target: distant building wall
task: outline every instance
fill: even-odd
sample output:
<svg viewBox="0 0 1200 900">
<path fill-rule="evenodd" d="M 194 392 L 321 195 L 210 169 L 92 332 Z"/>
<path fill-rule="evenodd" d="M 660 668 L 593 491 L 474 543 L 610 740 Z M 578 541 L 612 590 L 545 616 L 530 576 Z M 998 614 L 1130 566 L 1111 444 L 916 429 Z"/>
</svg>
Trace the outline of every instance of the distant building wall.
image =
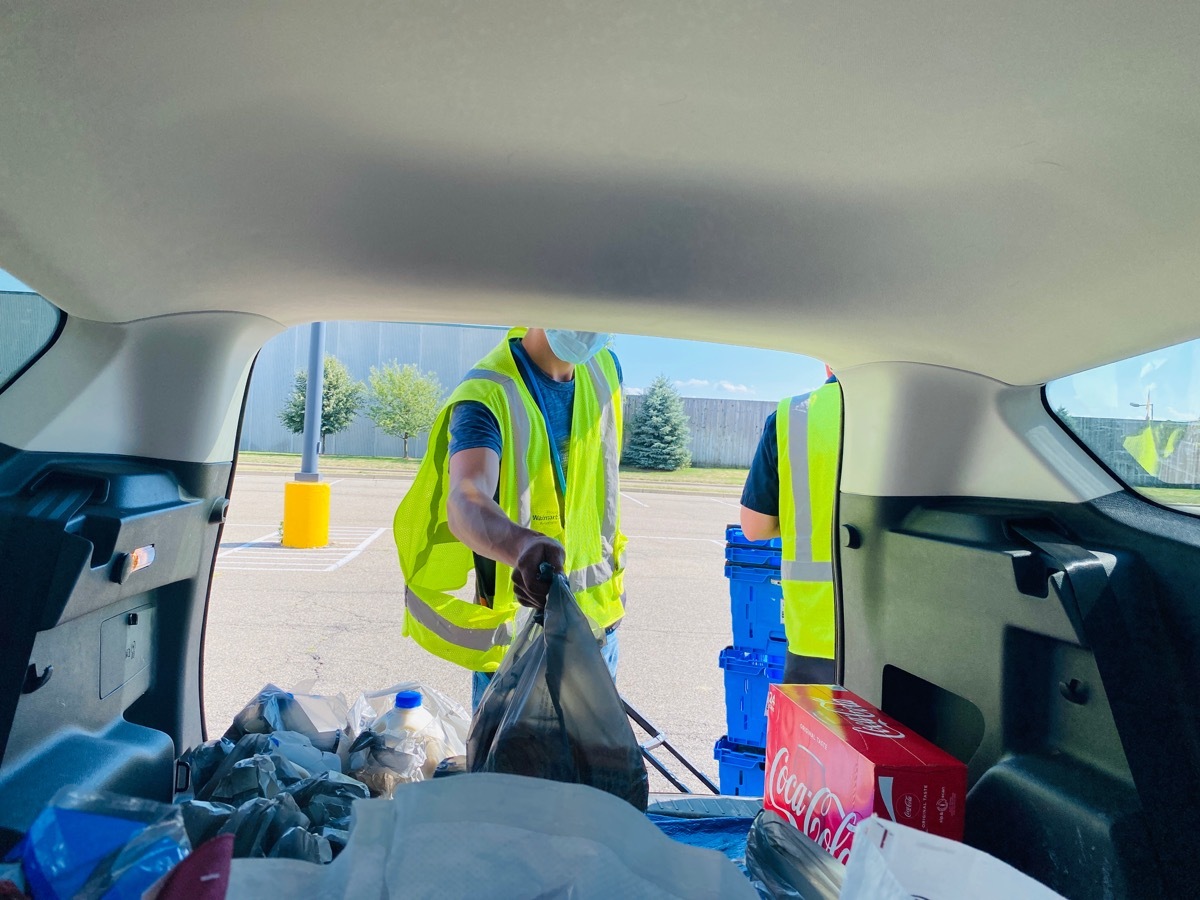
<svg viewBox="0 0 1200 900">
<path fill-rule="evenodd" d="M 341 360 L 356 379 L 366 381 L 371 367 L 393 361 L 416 364 L 422 371 L 434 371 L 447 394 L 471 367 L 503 338 L 505 328 L 348 322 L 332 322 L 327 325 L 326 351 Z M 1170 439 L 1171 453 L 1163 458 L 1157 479 L 1143 470 L 1124 448 L 1124 441 L 1147 428 L 1146 420 L 1072 417 L 1069 422 L 1082 441 L 1112 468 L 1120 479 L 1135 487 L 1200 484 L 1200 423 L 1154 423 L 1155 433 L 1164 449 Z M 309 327 L 291 328 L 268 343 L 259 354 L 249 391 L 241 441 L 242 450 L 300 453 L 300 439 L 283 426 L 278 416 L 294 384 L 296 373 L 307 366 Z M 750 400 L 683 398 L 692 431 L 691 451 L 694 465 L 705 467 L 747 467 L 751 462 L 767 416 L 775 409 L 775 402 Z M 325 453 L 354 456 L 400 456 L 403 442 L 380 432 L 364 414 L 345 431 L 327 438 Z M 627 424 L 643 401 L 639 396 L 627 396 L 625 413 Z M 409 455 L 420 457 L 426 450 L 426 437 L 410 440 Z M 34 309 L 25 325 L 31 332 L 48 327 Z"/>
<path fill-rule="evenodd" d="M 500 341 L 504 328 L 383 323 L 330 322 L 326 331 L 326 351 L 345 364 L 354 378 L 365 381 L 371 368 L 395 360 L 402 364 L 414 363 L 423 371 L 434 371 L 447 394 L 473 365 Z M 240 448 L 253 451 L 298 453 L 302 450 L 299 436 L 288 431 L 279 420 L 279 413 L 291 392 L 297 372 L 306 368 L 310 327 L 300 325 L 270 340 L 258 357 L 251 380 Z M 684 407 L 690 419 L 693 436 L 691 450 L 695 466 L 748 467 L 752 458 L 766 418 L 776 404 L 768 401 L 684 398 Z M 366 415 L 360 415 L 345 432 L 327 437 L 325 452 L 332 455 L 395 457 L 402 454 L 402 442 L 379 431 Z M 427 443 L 425 435 L 409 443 L 410 456 L 423 457 Z M 626 399 L 627 422 L 642 401 L 632 395 Z"/>
<path fill-rule="evenodd" d="M 326 353 L 337 357 L 357 380 L 366 381 L 372 366 L 378 367 L 396 359 L 401 364 L 414 363 L 423 371 L 434 371 L 448 395 L 464 374 L 502 339 L 507 329 L 492 327 L 425 325 L 371 322 L 329 322 L 326 329 Z M 298 453 L 302 450 L 300 436 L 291 433 L 281 422 L 278 415 L 292 391 L 297 372 L 308 368 L 309 326 L 294 327 L 268 342 L 258 356 L 250 386 L 242 432 L 241 449 L 254 451 Z M 332 455 L 401 457 L 404 442 L 381 432 L 368 417 L 361 413 L 345 431 L 326 438 L 325 453 Z M 426 435 L 409 441 L 409 456 L 423 457 L 426 447 Z"/>
<path fill-rule="evenodd" d="M 1083 417 L 1069 417 L 1069 424 L 1084 444 L 1106 463 L 1121 480 L 1134 487 L 1150 487 L 1168 485 L 1200 485 L 1200 422 L 1154 422 L 1153 426 L 1158 445 L 1165 452 L 1169 445 L 1170 453 L 1162 458 L 1157 478 L 1151 475 L 1142 468 L 1126 450 L 1124 444 L 1126 439 L 1145 431 L 1149 423 L 1144 420 Z"/>
<path fill-rule="evenodd" d="M 690 448 L 694 467 L 749 467 L 752 460 L 767 417 L 777 407 L 777 403 L 769 401 L 683 398 L 684 411 L 689 418 L 692 437 Z M 630 422 L 643 401 L 641 396 L 627 396 L 625 405 L 626 443 L 631 433 Z"/>
</svg>

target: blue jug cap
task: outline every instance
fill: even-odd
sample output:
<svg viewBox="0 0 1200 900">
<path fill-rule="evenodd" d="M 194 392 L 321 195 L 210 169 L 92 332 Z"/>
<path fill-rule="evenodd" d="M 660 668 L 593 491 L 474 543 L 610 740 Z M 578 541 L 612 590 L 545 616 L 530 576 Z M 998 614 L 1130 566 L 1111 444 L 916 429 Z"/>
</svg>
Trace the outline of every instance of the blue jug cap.
<svg viewBox="0 0 1200 900">
<path fill-rule="evenodd" d="M 396 694 L 394 706 L 400 709 L 410 709 L 422 706 L 422 697 L 420 691 L 412 690 L 407 691 L 402 691 Z"/>
</svg>

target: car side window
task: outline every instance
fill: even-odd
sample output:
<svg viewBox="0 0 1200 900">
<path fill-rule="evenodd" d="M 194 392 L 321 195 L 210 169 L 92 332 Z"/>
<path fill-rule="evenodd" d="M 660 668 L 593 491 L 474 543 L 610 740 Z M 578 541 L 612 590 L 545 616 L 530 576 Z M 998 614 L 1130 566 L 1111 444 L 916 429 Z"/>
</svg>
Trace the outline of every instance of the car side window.
<svg viewBox="0 0 1200 900">
<path fill-rule="evenodd" d="M 0 270 L 0 391 L 6 389 L 52 342 L 59 332 L 64 314 L 56 307 Z"/>
<path fill-rule="evenodd" d="M 1200 339 L 1055 380 L 1046 386 L 1046 402 L 1055 415 L 1125 484 L 1155 502 L 1200 516 Z"/>
</svg>

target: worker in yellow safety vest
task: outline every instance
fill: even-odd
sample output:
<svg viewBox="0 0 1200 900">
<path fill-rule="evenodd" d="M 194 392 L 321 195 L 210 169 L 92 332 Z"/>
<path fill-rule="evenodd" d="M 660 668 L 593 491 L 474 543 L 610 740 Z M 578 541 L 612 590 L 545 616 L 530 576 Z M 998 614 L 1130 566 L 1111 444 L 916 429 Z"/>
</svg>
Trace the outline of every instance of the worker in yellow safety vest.
<svg viewBox="0 0 1200 900">
<path fill-rule="evenodd" d="M 784 624 L 788 647 L 783 683 L 833 683 L 835 679 L 835 605 L 832 567 L 833 523 L 841 438 L 842 404 L 840 386 L 827 366 L 827 383 L 809 394 L 784 399 L 767 420 L 742 495 L 741 524 L 744 535 L 753 541 L 781 537 L 782 552 L 781 575 Z"/>
<path fill-rule="evenodd" d="M 617 627 L 624 614 L 623 578 L 625 538 L 621 532 L 618 472 L 623 430 L 620 368 L 606 333 L 516 327 L 462 379 L 437 417 L 417 477 L 395 512 L 394 531 L 405 587 L 404 633 L 430 652 L 473 671 L 473 706 L 477 704 L 515 635 L 518 607 L 542 608 L 550 586 L 538 578 L 543 561 L 565 574 L 578 602 L 603 636 L 602 652 L 615 679 L 618 652 Z M 475 570 L 475 601 L 455 596 Z"/>
</svg>

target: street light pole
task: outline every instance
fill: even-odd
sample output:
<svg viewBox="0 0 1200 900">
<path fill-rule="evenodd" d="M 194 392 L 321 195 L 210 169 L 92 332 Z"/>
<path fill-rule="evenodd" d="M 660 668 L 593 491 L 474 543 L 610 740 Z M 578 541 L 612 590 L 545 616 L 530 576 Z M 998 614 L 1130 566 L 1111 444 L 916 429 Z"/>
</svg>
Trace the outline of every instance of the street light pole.
<svg viewBox="0 0 1200 900">
<path fill-rule="evenodd" d="M 1146 421 L 1150 423 L 1153 419 L 1153 404 L 1150 398 L 1150 392 L 1149 389 L 1147 393 L 1146 404 L 1130 402 L 1130 406 L 1134 408 L 1146 408 Z"/>
<path fill-rule="evenodd" d="M 321 437 L 324 376 L 325 323 L 313 323 L 310 333 L 309 362 L 307 374 L 301 468 L 292 481 L 285 484 L 284 511 L 281 539 L 282 546 L 293 548 L 312 548 L 328 546 L 329 541 L 330 485 L 320 481 L 318 456 Z"/>
<path fill-rule="evenodd" d="M 301 469 L 295 477 L 297 481 L 320 481 L 318 456 L 322 433 L 322 407 L 324 380 L 323 368 L 325 339 L 325 322 L 318 322 L 311 325 L 304 423 L 302 436 L 303 446 Z"/>
</svg>

